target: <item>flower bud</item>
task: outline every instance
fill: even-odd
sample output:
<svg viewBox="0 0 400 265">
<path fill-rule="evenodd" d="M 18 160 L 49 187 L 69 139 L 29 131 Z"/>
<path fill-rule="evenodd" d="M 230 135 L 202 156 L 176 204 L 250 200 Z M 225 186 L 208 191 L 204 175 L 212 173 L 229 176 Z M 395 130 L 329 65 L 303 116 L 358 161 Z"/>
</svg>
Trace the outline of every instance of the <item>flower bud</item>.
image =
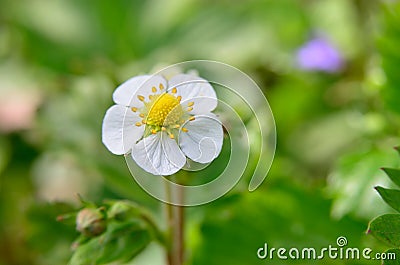
<svg viewBox="0 0 400 265">
<path fill-rule="evenodd" d="M 106 227 L 106 222 L 104 214 L 101 209 L 85 208 L 78 213 L 76 220 L 76 227 L 77 231 L 81 232 L 83 235 L 91 237 L 99 235 L 105 231 Z"/>
</svg>

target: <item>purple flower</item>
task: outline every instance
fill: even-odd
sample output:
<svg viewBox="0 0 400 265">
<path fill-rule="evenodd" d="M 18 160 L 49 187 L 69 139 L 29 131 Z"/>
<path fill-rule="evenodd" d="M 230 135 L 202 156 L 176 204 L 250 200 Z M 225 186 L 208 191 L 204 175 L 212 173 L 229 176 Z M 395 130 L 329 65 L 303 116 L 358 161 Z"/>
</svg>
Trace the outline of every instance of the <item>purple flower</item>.
<svg viewBox="0 0 400 265">
<path fill-rule="evenodd" d="M 309 41 L 302 46 L 297 52 L 297 65 L 302 69 L 308 71 L 321 71 L 331 73 L 337 72 L 341 70 L 343 66 L 343 59 L 339 51 L 327 40 L 323 38 L 318 37 Z"/>
</svg>

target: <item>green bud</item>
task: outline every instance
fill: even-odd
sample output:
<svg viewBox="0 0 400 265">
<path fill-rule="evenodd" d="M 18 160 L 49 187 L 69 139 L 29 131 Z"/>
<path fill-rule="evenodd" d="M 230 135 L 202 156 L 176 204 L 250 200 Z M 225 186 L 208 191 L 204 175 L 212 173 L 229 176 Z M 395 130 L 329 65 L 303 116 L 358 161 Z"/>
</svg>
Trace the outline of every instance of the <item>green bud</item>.
<svg viewBox="0 0 400 265">
<path fill-rule="evenodd" d="M 106 222 L 104 213 L 102 208 L 97 209 L 89 208 L 83 208 L 78 214 L 76 220 L 76 229 L 84 235 L 89 237 L 93 237 L 99 235 L 105 231 L 106 227 Z"/>
</svg>

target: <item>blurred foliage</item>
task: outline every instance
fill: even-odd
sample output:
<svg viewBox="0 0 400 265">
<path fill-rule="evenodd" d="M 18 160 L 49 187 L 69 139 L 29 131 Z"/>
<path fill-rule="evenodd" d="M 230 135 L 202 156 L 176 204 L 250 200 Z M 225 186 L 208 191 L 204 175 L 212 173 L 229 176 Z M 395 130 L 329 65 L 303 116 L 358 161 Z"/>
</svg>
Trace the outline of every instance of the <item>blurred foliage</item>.
<svg viewBox="0 0 400 265">
<path fill-rule="evenodd" d="M 117 85 L 132 76 L 154 71 L 172 63 L 195 59 L 217 60 L 233 65 L 251 76 L 259 85 L 268 98 L 275 116 L 278 133 L 278 147 L 275 160 L 266 182 L 255 193 L 248 193 L 243 185 L 239 185 L 225 197 L 208 205 L 188 209 L 187 239 L 189 260 L 194 264 L 260 264 L 255 252 L 265 242 L 274 246 L 308 246 L 323 247 L 334 242 L 339 235 L 347 236 L 350 246 L 370 247 L 375 251 L 384 250 L 387 246 L 363 234 L 369 219 L 389 211 L 372 188 L 377 185 L 387 186 L 378 167 L 399 167 L 398 160 L 390 150 L 399 143 L 400 121 L 399 86 L 400 5 L 398 1 L 340 0 L 250 0 L 242 1 L 178 0 L 120 1 L 34 0 L 0 0 L 0 265 L 35 264 L 45 265 L 66 264 L 71 257 L 79 263 L 97 248 L 95 260 L 106 262 L 120 258 L 126 261 L 147 245 L 152 237 L 142 226 L 112 219 L 106 232 L 85 242 L 74 252 L 69 248 L 73 239 L 79 236 L 74 224 L 66 225 L 55 221 L 58 215 L 78 210 L 76 192 L 110 211 L 110 206 L 102 202 L 105 198 L 131 200 L 150 211 L 159 226 L 164 227 L 163 211 L 158 201 L 146 194 L 133 180 L 122 157 L 112 156 L 101 143 L 101 126 L 104 113 L 111 104 L 111 93 Z M 316 35 L 323 34 L 343 56 L 345 66 L 336 73 L 303 70 L 296 65 L 296 51 Z M 157 245 L 149 245 L 131 264 L 160 264 L 163 254 Z M 359 264 L 326 260 L 309 264 Z M 131 249 L 117 247 L 131 245 Z"/>
<path fill-rule="evenodd" d="M 387 183 L 382 180 L 382 174 L 378 170 L 382 165 L 389 166 L 398 166 L 398 160 L 394 153 L 375 149 L 370 150 L 366 149 L 357 153 L 346 155 L 339 159 L 338 164 L 329 178 L 330 184 L 328 188 L 329 192 L 335 199 L 332 209 L 332 214 L 336 217 L 341 217 L 347 213 L 351 212 L 360 217 L 370 217 L 382 213 L 387 209 L 377 196 L 371 196 L 371 190 L 367 190 L 375 185 Z M 371 207 L 371 205 L 379 205 L 379 207 Z"/>
<path fill-rule="evenodd" d="M 382 65 L 386 78 L 386 90 L 384 93 L 386 103 L 388 107 L 397 112 L 400 112 L 400 106 L 397 100 L 400 95 L 400 89 L 398 85 L 400 81 L 397 68 L 400 61 L 400 53 L 397 47 L 400 40 L 400 6 L 395 4 L 389 5 L 383 7 L 384 16 L 382 16 L 382 27 L 383 35 L 379 36 L 377 46 L 381 55 Z"/>
<path fill-rule="evenodd" d="M 310 190 L 305 192 L 302 187 L 293 185 L 290 181 L 275 181 L 271 180 L 270 187 L 267 191 L 259 191 L 241 196 L 235 196 L 218 201 L 215 205 L 206 206 L 206 217 L 203 223 L 199 224 L 197 233 L 202 235 L 202 242 L 194 252 L 193 264 L 218 264 L 225 263 L 234 265 L 238 264 L 261 264 L 254 252 L 266 242 L 270 248 L 289 247 L 308 247 L 312 246 L 319 249 L 333 243 L 339 235 L 346 235 L 350 246 L 362 246 L 362 235 L 365 228 L 362 222 L 352 220 L 347 218 L 337 221 L 331 219 L 329 213 L 330 202 L 322 197 L 322 193 Z M 321 260 L 307 261 L 307 264 L 347 264 L 346 262 L 335 260 L 325 259 Z M 273 260 L 273 264 L 288 264 L 288 260 L 280 260 Z M 294 260 L 289 263 L 304 264 L 304 260 Z M 354 264 L 366 264 L 365 260 L 358 261 L 350 261 Z M 215 240 L 216 235 L 224 240 Z M 247 242 L 245 246 L 240 242 Z M 288 212 L 293 213 L 288 216 Z"/>
</svg>

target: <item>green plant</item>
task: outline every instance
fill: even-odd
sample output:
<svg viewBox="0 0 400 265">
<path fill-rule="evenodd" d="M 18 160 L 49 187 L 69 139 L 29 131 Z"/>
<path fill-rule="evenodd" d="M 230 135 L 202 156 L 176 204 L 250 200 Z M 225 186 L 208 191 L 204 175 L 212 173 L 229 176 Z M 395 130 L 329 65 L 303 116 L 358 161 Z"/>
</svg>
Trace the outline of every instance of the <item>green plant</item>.
<svg viewBox="0 0 400 265">
<path fill-rule="evenodd" d="M 384 214 L 373 219 L 369 224 L 368 230 L 367 232 L 379 240 L 392 247 L 385 252 L 388 253 L 395 253 L 396 257 L 398 257 L 400 257 L 400 189 L 388 189 L 380 186 L 376 186 L 375 188 L 384 201 L 395 210 L 399 213 L 394 213 Z M 400 187 L 400 169 L 386 168 L 381 168 L 391 180 L 395 184 Z M 396 258 L 396 260 L 391 260 L 383 261 L 383 264 L 387 265 L 394 264 L 400 264 L 400 260 Z M 400 147 L 395 148 L 400 155 Z"/>
<path fill-rule="evenodd" d="M 166 244 L 164 236 L 158 228 L 150 215 L 142 208 L 132 202 L 123 200 L 112 200 L 104 202 L 100 207 L 90 203 L 82 201 L 83 208 L 76 212 L 60 216 L 56 219 L 60 221 L 67 221 L 75 218 L 76 224 L 76 228 L 80 233 L 78 237 L 71 246 L 74 251 L 68 265 L 80 265 L 103 264 L 117 261 L 124 262 L 130 261 L 144 249 L 153 240 L 158 242 L 163 245 Z"/>
</svg>

